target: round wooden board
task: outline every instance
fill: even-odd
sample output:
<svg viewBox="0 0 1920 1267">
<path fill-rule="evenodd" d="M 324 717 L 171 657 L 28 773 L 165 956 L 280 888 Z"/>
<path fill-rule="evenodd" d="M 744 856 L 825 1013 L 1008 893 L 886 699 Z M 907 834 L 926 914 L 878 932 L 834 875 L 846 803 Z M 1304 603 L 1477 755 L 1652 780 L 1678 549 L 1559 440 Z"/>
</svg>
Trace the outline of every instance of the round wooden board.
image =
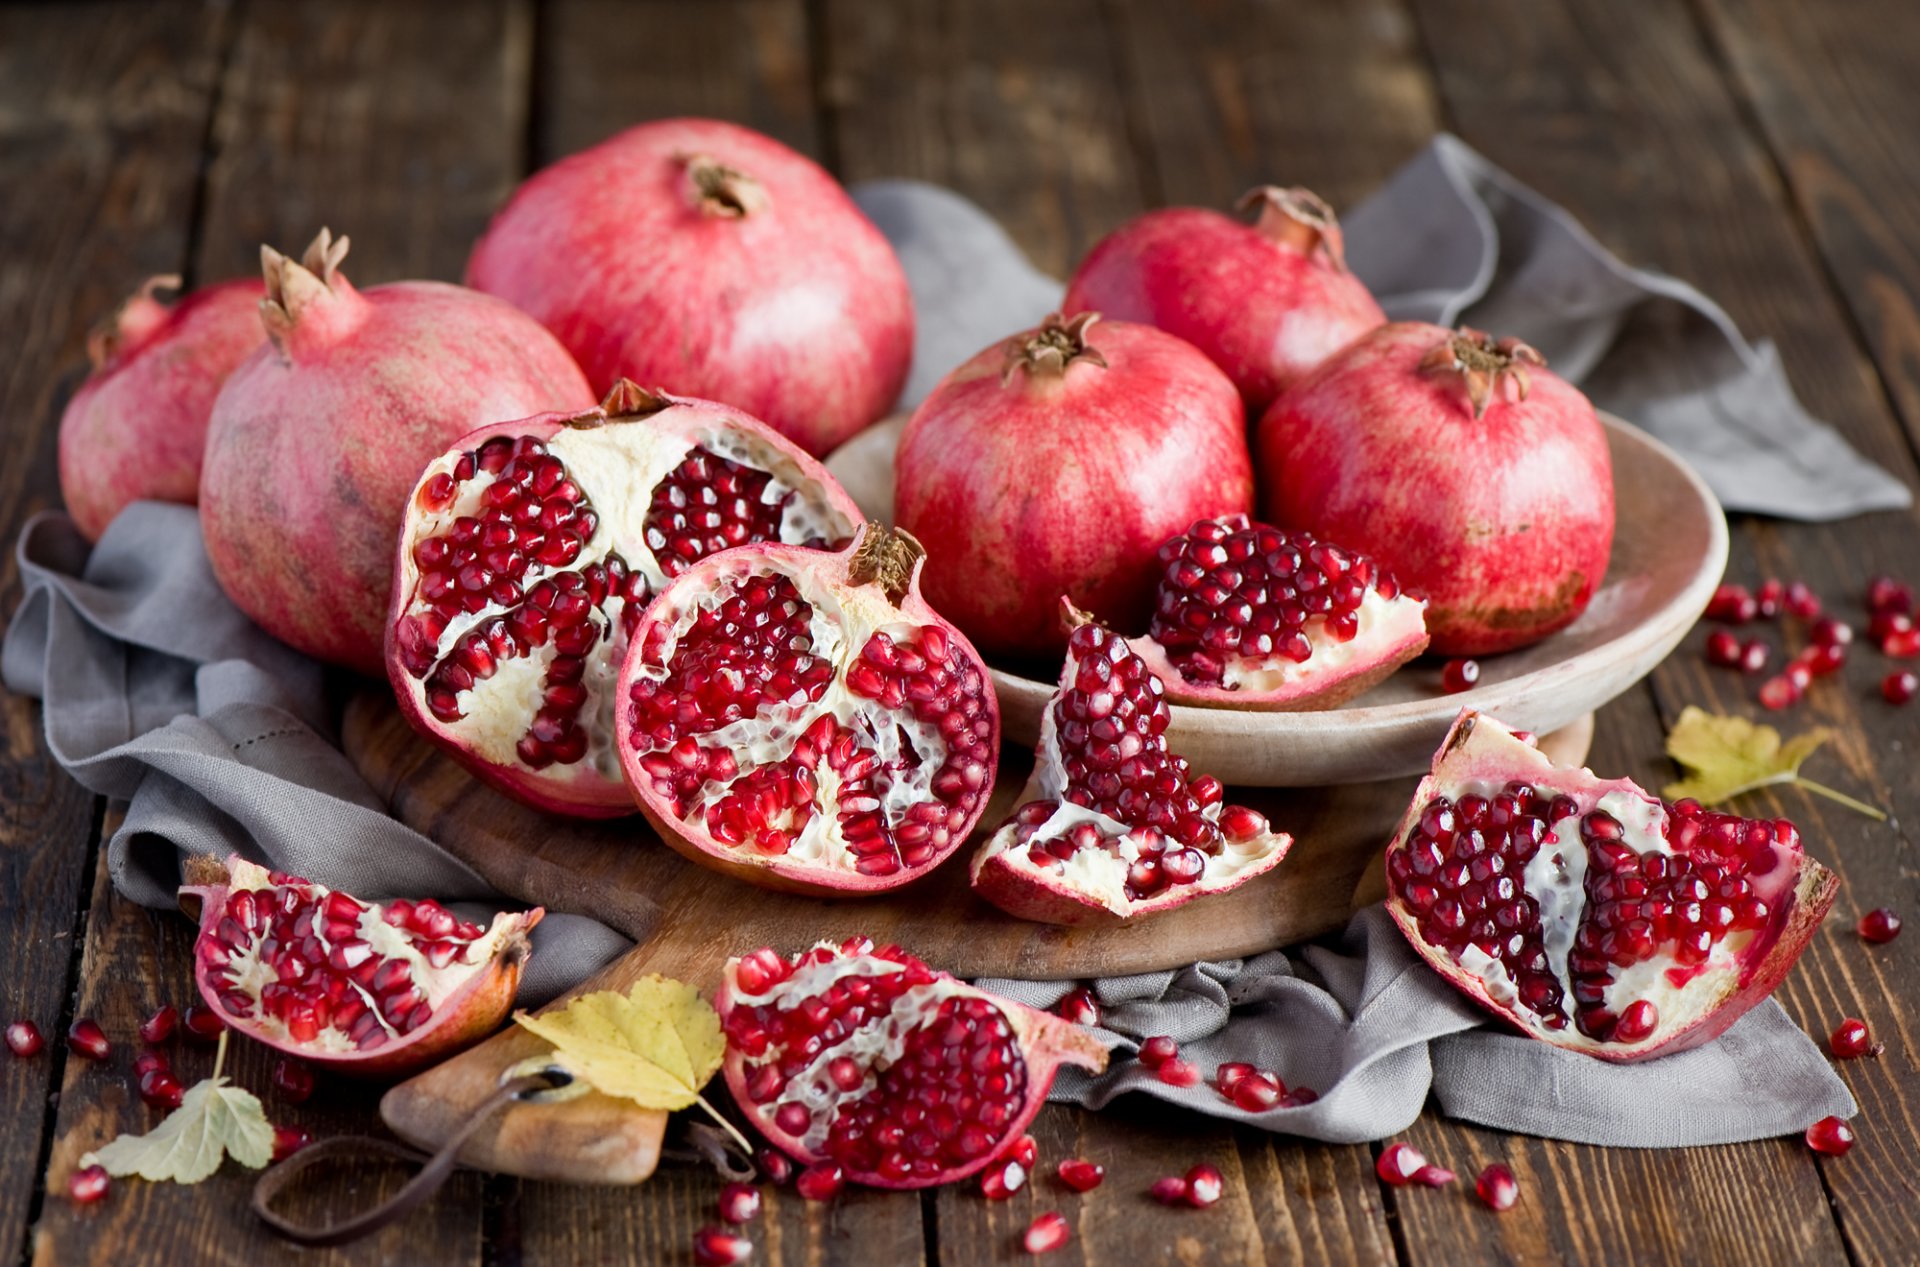
<svg viewBox="0 0 1920 1267">
<path fill-rule="evenodd" d="M 1724 514 L 1700 478 L 1669 448 L 1620 420 L 1603 414 L 1611 449 L 1618 523 L 1608 574 L 1587 610 L 1572 626 L 1530 647 L 1481 660 L 1482 681 L 1471 691 L 1449 697 L 1438 690 L 1439 661 L 1429 658 L 1402 670 L 1365 695 L 1339 708 L 1313 712 L 1267 713 L 1175 706 L 1167 738 L 1174 749 L 1230 784 L 1293 787 L 1362 782 L 1422 772 L 1460 707 L 1471 707 L 1542 735 L 1558 729 L 1624 693 L 1669 654 L 1698 620 L 1724 571 L 1729 543 Z M 872 427 L 831 455 L 828 465 L 869 517 L 891 518 L 892 456 L 902 422 L 896 418 Z M 1031 746 L 1053 684 L 996 667 L 993 672 L 1006 737 Z"/>
<path fill-rule="evenodd" d="M 1274 871 L 1239 888 L 1126 927 L 1070 930 L 1016 919 L 975 898 L 967 884 L 967 863 L 977 838 L 928 878 L 872 899 L 830 900 L 762 890 L 697 866 L 666 847 L 639 815 L 600 823 L 560 818 L 520 805 L 482 784 L 410 728 L 386 694 L 369 689 L 349 703 L 343 748 L 398 817 L 466 861 L 502 892 L 533 905 L 597 917 L 636 939 L 649 969 L 697 980 L 715 980 L 725 957 L 765 944 L 790 952 L 816 941 L 862 934 L 908 946 L 929 962 L 958 975 L 1058 979 L 1140 972 L 1250 954 L 1325 934 L 1345 924 L 1360 874 L 1380 850 L 1413 791 L 1413 779 L 1309 790 L 1231 789 L 1228 799 L 1255 806 L 1296 839 L 1290 854 Z M 1027 775 L 1028 753 L 1008 745 L 984 824 L 997 824 L 1009 813 Z M 1542 742 L 1558 761 L 1583 761 L 1593 729 L 1589 717 Z"/>
</svg>

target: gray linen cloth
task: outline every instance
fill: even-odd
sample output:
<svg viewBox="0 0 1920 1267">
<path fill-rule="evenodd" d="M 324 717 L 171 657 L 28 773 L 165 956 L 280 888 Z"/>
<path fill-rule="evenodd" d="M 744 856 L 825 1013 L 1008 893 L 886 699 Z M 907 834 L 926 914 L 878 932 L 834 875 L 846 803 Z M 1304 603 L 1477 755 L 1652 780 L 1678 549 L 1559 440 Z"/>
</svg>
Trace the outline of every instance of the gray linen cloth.
<svg viewBox="0 0 1920 1267">
<path fill-rule="evenodd" d="M 63 515 L 42 515 L 28 525 L 17 548 L 27 596 L 7 633 L 0 666 L 9 689 L 44 698 L 49 750 L 87 788 L 132 802 L 108 849 L 115 887 L 135 902 L 171 906 L 180 854 L 232 851 L 369 896 L 421 893 L 490 907 L 502 902 L 470 868 L 390 817 L 329 737 L 332 725 L 320 669 L 249 625 L 213 582 L 191 510 L 143 503 L 122 515 L 91 554 Z M 1098 1107 L 1134 1089 L 1207 1113 L 1319 1139 L 1354 1142 L 1394 1134 L 1416 1118 L 1430 1091 L 1449 1115 L 1502 1128 L 1587 1142 L 1647 1146 L 1711 1143 L 1794 1132 L 1826 1113 L 1853 1114 L 1853 1102 L 1814 1044 L 1768 1001 L 1709 1047 L 1633 1068 L 1613 1067 L 1479 1027 L 1484 1017 L 1413 956 L 1379 908 L 1360 913 L 1338 944 L 1099 982 L 1109 1045 L 1124 1051 L 1149 1034 L 1171 1033 L 1205 1070 L 1224 1060 L 1247 1060 L 1320 1093 L 1316 1104 L 1247 1116 L 1206 1087 L 1172 1089 L 1127 1060 L 1097 1080 L 1069 1072 L 1054 1095 Z M 1622 298 L 1584 323 L 1513 297 L 1541 284 L 1526 243 L 1555 242 L 1562 272 L 1632 277 L 1562 215 L 1443 137 L 1348 221 L 1355 268 L 1408 315 L 1466 316 L 1589 364 L 1620 325 Z M 1058 301 L 1060 284 L 1033 269 L 1003 231 L 971 203 L 945 190 L 908 182 L 873 182 L 855 195 L 902 254 L 921 318 L 908 406 L 961 359 L 1042 315 Z M 1841 515 L 1905 491 L 1829 438 L 1800 444 L 1793 426 L 1823 434 L 1721 316 L 1706 323 L 1724 334 L 1784 439 L 1775 475 L 1793 479 L 1825 460 L 1806 513 Z M 536 1002 L 587 976 L 628 947 L 626 938 L 585 917 L 550 916 L 539 928 L 523 996 Z M 1439 179 L 1469 208 L 1447 241 L 1482 265 L 1460 278 L 1423 277 L 1408 264 L 1376 274 L 1365 266 L 1387 225 L 1449 219 Z M 1663 400 L 1686 425 L 1661 434 L 1710 470 L 1714 446 L 1681 444 L 1684 431 L 1713 435 L 1722 404 Z M 991 986 L 1041 1006 L 1057 1000 L 1069 983 L 991 982 Z M 1583 258 L 1546 230 L 1556 226 L 1599 261 Z"/>
</svg>

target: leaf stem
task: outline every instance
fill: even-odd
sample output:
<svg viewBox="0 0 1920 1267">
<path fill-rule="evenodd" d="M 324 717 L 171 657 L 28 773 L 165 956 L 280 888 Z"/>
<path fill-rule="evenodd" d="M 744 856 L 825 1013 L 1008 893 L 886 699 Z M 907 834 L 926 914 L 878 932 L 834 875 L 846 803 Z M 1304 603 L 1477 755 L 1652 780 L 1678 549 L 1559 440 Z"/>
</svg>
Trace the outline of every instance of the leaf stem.
<svg viewBox="0 0 1920 1267">
<path fill-rule="evenodd" d="M 1885 812 L 1876 807 L 1858 800 L 1820 783 L 1803 777 L 1797 777 L 1795 781 L 1805 790 L 1825 797 L 1878 821 L 1885 822 L 1888 816 Z"/>
<path fill-rule="evenodd" d="M 210 1080 L 217 1086 L 220 1078 L 228 1046 L 229 1030 L 223 1027 L 217 1040 L 216 1061 Z"/>
<path fill-rule="evenodd" d="M 753 1146 L 728 1119 L 718 1112 L 704 1096 L 696 1094 L 696 1101 L 707 1114 L 741 1147 L 745 1156 L 750 1159 L 754 1152 Z"/>
</svg>

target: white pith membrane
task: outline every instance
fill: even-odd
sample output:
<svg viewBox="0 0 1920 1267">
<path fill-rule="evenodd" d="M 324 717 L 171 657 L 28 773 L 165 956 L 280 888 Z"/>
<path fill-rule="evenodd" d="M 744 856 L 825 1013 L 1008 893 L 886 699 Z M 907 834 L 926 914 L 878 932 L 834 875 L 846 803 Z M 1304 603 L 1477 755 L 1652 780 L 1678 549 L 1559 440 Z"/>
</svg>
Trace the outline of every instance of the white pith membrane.
<svg viewBox="0 0 1920 1267">
<path fill-rule="evenodd" d="M 1606 958 L 1607 983 L 1592 1003 L 1577 1000 L 1576 940 L 1591 903 L 1589 881 L 1617 885 L 1638 879 L 1646 893 L 1643 869 L 1648 857 L 1717 865 L 1698 843 L 1691 854 L 1671 843 L 1680 815 L 1624 780 L 1600 780 L 1588 770 L 1556 767 L 1549 758 L 1492 718 L 1472 714 L 1470 734 L 1460 743 L 1450 737 L 1389 850 L 1389 886 L 1402 927 L 1478 982 L 1488 998 L 1534 1035 L 1559 1046 L 1590 1051 L 1658 1047 L 1670 1036 L 1690 1030 L 1738 988 L 1783 927 L 1795 902 L 1803 860 L 1797 845 L 1770 836 L 1775 863 L 1761 874 L 1732 871 L 1770 911 L 1760 927 L 1728 927 L 1697 964 L 1676 959 L 1673 939 L 1659 937 L 1660 924 L 1650 919 L 1649 951 Z M 1534 818 L 1550 816 L 1545 804 L 1560 795 L 1571 797 L 1578 811 L 1550 818 L 1540 844 L 1519 875 L 1519 894 L 1537 904 L 1541 949 L 1561 998 L 1544 1016 L 1520 996 L 1520 983 L 1504 962 L 1472 939 L 1457 950 L 1429 939 L 1422 921 L 1438 903 L 1416 906 L 1407 886 L 1425 880 L 1447 900 L 1464 889 L 1444 887 L 1433 872 L 1400 879 L 1394 855 L 1407 853 L 1426 808 L 1443 796 L 1456 808 L 1469 796 L 1491 802 L 1516 782 L 1536 788 L 1542 809 Z M 1641 1000 L 1652 1005 L 1658 1020 L 1644 1037 L 1595 1038 L 1575 1019 L 1579 1010 L 1595 1004 L 1616 1019 Z M 1598 863 L 1582 833 L 1582 820 L 1599 810 L 1622 828 L 1618 841 L 1640 857 L 1633 871 L 1616 871 Z M 1694 814 L 1696 840 L 1707 836 L 1715 822 L 1748 820 L 1704 810 Z M 1489 894 L 1501 874 L 1467 880 Z M 1604 899 L 1610 903 L 1633 900 L 1634 894 L 1616 890 Z"/>
<path fill-rule="evenodd" d="M 263 1039 L 297 1045 L 316 1054 L 348 1054 L 374 1051 L 431 1021 L 407 1022 L 412 1009 L 424 1003 L 432 1017 L 493 960 L 503 940 L 523 926 L 523 916 L 501 912 L 486 930 L 454 919 L 452 930 L 436 937 L 388 921 L 386 915 L 405 917 L 414 905 L 355 903 L 363 908 L 350 924 L 329 914 L 329 889 L 297 878 L 281 877 L 242 858 L 231 859 L 222 920 L 205 913 L 195 969 L 205 997 L 229 1022 Z M 368 1015 L 379 1038 L 365 1032 L 357 1039 L 332 1019 L 313 1030 L 292 1028 L 267 1002 L 274 987 L 284 986 L 297 992 L 321 981 L 328 1007 L 336 1016 L 344 1007 L 355 1012 L 349 1026 Z M 234 896 L 255 894 L 256 919 L 243 930 L 237 926 Z M 309 894 L 289 920 L 270 894 L 291 889 Z M 282 943 L 277 965 L 262 957 L 258 951 L 266 939 Z M 388 963 L 404 965 L 405 977 L 392 983 L 378 974 Z M 451 917 L 435 904 L 422 903 L 427 918 L 445 925 Z M 244 1011 L 225 996 L 236 990 L 252 1005 Z M 309 935 L 318 949 L 302 953 L 301 946 Z"/>
<path fill-rule="evenodd" d="M 579 572 L 616 554 L 644 583 L 647 597 L 663 588 L 669 578 L 648 543 L 647 524 L 654 490 L 698 448 L 772 476 L 756 500 L 765 507 L 785 503 L 779 522 L 779 542 L 837 545 L 853 535 L 856 525 L 817 494 L 820 486 L 790 456 L 755 435 L 714 421 L 691 426 L 671 421 L 671 410 L 646 418 L 613 418 L 596 427 L 564 427 L 543 441 L 548 453 L 561 460 L 599 521 L 576 558 L 562 568 L 533 563 L 520 581 L 523 591 L 562 572 Z M 483 762 L 528 771 L 545 768 L 591 775 L 621 795 L 622 778 L 613 735 L 614 685 L 637 613 L 625 597 L 611 593 L 586 616 L 598 632 L 582 678 L 587 698 L 574 718 L 589 740 L 579 761 L 536 766 L 524 760 L 518 747 L 546 696 L 548 670 L 560 653 L 553 638 L 523 654 L 499 655 L 493 673 L 458 694 L 462 717 L 446 721 L 427 706 L 430 672 L 409 672 L 403 678 L 429 724 Z M 486 491 L 499 477 L 481 468 L 458 484 L 452 503 L 433 510 L 422 493 L 436 476 L 450 476 L 471 450 L 457 449 L 442 454 L 424 471 L 411 504 L 408 545 L 448 533 L 458 518 L 481 515 Z M 504 616 L 505 610 L 491 604 L 480 612 L 455 614 L 432 646 L 436 667 L 476 628 Z M 401 557 L 399 583 L 410 599 L 402 617 L 420 617 L 430 609 L 420 596 L 421 570 L 410 547 Z"/>
</svg>

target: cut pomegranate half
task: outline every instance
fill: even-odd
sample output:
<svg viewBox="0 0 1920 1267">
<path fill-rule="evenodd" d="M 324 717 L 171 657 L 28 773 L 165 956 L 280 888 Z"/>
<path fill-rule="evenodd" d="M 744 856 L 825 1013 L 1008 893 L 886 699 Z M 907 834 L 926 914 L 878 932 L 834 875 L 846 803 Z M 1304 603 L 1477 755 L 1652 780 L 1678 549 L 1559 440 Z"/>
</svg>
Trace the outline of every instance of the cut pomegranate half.
<svg viewBox="0 0 1920 1267">
<path fill-rule="evenodd" d="M 407 504 L 386 642 L 389 678 L 414 726 L 492 785 L 538 808 L 585 816 L 613 816 L 634 810 L 613 749 L 610 691 L 630 634 L 651 595 L 695 562 L 718 550 L 765 540 L 836 549 L 851 538 L 862 517 L 821 464 L 761 423 L 727 406 L 646 391 L 623 379 L 596 410 L 505 422 L 470 433 L 427 466 Z"/>
<path fill-rule="evenodd" d="M 982 1170 L 1024 1131 L 1044 1101 L 1056 1070 L 1062 1062 L 1097 1072 L 1107 1065 L 1106 1051 L 1088 1031 L 1060 1018 L 980 990 L 930 968 L 896 946 L 877 949 L 864 937 L 836 947 L 825 942 L 788 960 L 769 948 L 728 962 L 716 1004 L 726 1036 L 725 1077 L 737 1104 L 760 1132 L 798 1160 L 838 1163 L 854 1182 L 885 1188 L 917 1188 L 959 1180 Z"/>
<path fill-rule="evenodd" d="M 1169 751 L 1164 734 L 1171 718 L 1161 680 L 1128 641 L 1066 606 L 1068 620 L 1075 623 L 1058 687 L 1046 706 L 1033 770 L 1018 810 L 981 847 L 972 861 L 972 886 L 983 897 L 1017 917 L 1058 924 L 1112 923 L 1164 911 L 1201 896 L 1233 889 L 1277 865 L 1293 843 L 1289 835 L 1273 832 L 1264 816 L 1246 807 L 1224 805 L 1222 783 L 1210 775 L 1193 775 L 1185 759 Z"/>
<path fill-rule="evenodd" d="M 1683 801 L 1667 806 L 1627 780 L 1601 780 L 1585 769 L 1561 768 L 1491 717 L 1465 710 L 1455 722 L 1387 849 L 1388 909 L 1415 949 L 1454 985 L 1534 1039 L 1621 1063 L 1697 1046 L 1717 1036 L 1779 984 L 1831 906 L 1839 879 L 1804 853 L 1797 829 L 1788 821 L 1748 820 Z"/>
<path fill-rule="evenodd" d="M 685 570 L 660 594 L 639 624 L 619 680 L 617 724 L 619 757 L 643 810 L 671 846 L 693 860 L 767 887 L 822 894 L 875 892 L 904 884 L 933 868 L 960 846 L 988 803 L 997 757 L 1000 718 L 985 666 L 970 643 L 923 602 L 917 588 L 923 553 L 910 536 L 869 524 L 856 545 L 836 554 L 779 545 L 750 546 L 713 556 Z"/>
<path fill-rule="evenodd" d="M 1427 648 L 1423 602 L 1404 593 L 1375 561 L 1299 531 L 1282 530 L 1237 515 L 1201 520 L 1159 547 L 1160 580 L 1148 636 L 1128 640 L 1162 680 L 1171 702 L 1270 711 L 1330 708 L 1366 691 Z"/>
<path fill-rule="evenodd" d="M 440 1059 L 492 1033 L 507 1015 L 530 949 L 526 935 L 545 912 L 499 913 L 485 930 L 430 900 L 368 904 L 336 890 L 264 868 L 234 854 L 223 867 L 209 858 L 188 861 L 189 884 L 180 890 L 183 907 L 201 923 L 195 946 L 195 981 L 204 999 L 227 1024 L 244 1035 L 325 1068 L 358 1077 L 391 1078 Z"/>
</svg>

